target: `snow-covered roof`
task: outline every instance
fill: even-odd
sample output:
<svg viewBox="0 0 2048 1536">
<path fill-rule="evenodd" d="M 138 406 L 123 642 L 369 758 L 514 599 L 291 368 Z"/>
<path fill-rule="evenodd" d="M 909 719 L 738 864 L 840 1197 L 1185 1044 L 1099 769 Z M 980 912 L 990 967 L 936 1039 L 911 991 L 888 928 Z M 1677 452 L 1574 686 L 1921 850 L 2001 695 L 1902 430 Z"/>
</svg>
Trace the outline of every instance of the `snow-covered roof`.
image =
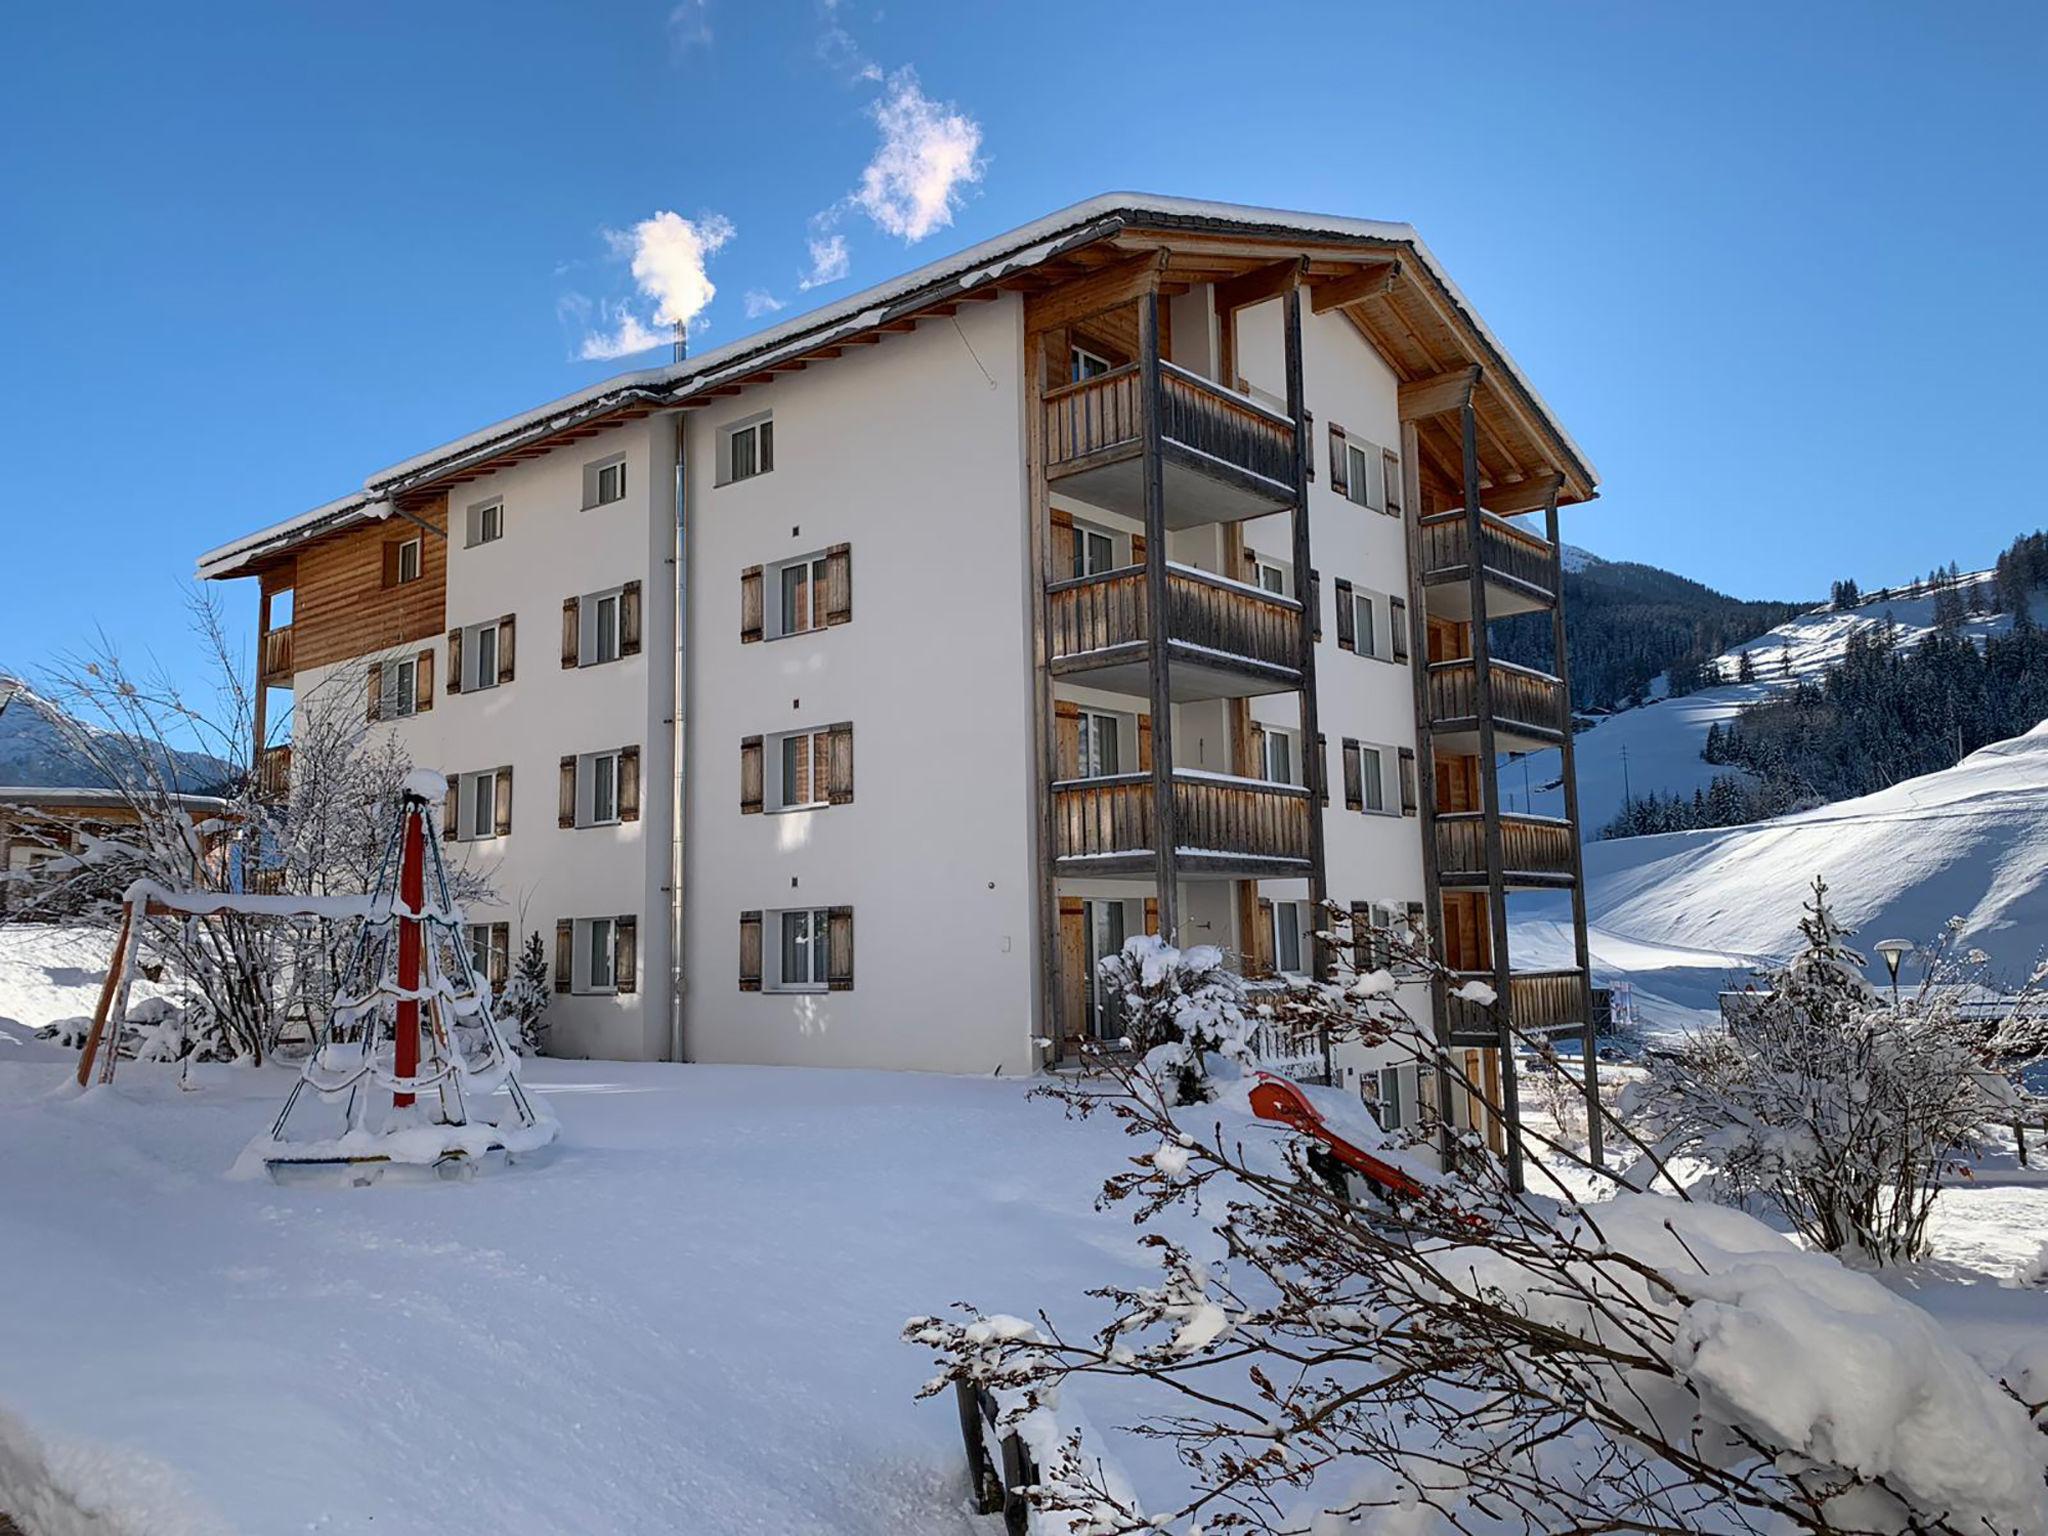
<svg viewBox="0 0 2048 1536">
<path fill-rule="evenodd" d="M 202 579 L 237 575 L 251 560 L 317 530 L 325 532 L 389 513 L 382 505 L 391 494 L 514 437 L 551 432 L 640 397 L 667 405 L 722 383 L 735 371 L 754 372 L 782 348 L 810 348 L 881 323 L 889 308 L 913 296 L 937 302 L 948 288 L 963 293 L 1037 265 L 1068 249 L 1109 236 L 1122 226 L 1209 228 L 1248 233 L 1399 244 L 1407 248 L 1440 285 L 1588 476 L 1598 479 L 1591 462 L 1409 224 L 1138 193 L 1100 194 L 847 297 L 694 357 L 660 367 L 624 373 L 490 425 L 370 474 L 362 490 L 210 550 L 196 562 Z"/>
<path fill-rule="evenodd" d="M 45 806 L 120 806 L 132 803 L 136 796 L 133 792 L 102 786 L 0 786 L 0 805 Z M 185 793 L 174 793 L 165 797 L 187 808 L 224 807 L 228 802 L 220 796 Z"/>
</svg>

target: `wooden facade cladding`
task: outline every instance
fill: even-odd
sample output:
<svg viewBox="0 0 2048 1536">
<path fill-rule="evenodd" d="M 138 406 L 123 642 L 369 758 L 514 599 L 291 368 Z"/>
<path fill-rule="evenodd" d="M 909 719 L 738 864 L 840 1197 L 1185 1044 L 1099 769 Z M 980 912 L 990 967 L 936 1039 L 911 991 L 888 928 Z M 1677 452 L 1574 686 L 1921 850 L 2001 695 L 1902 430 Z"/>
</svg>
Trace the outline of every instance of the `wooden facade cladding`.
<svg viewBox="0 0 2048 1536">
<path fill-rule="evenodd" d="M 1314 800 L 1308 789 L 1175 771 L 1170 778 L 1179 870 L 1184 876 L 1301 877 L 1311 867 Z M 1147 872 L 1154 866 L 1156 826 L 1151 774 L 1140 773 L 1054 783 L 1055 853 L 1066 873 L 1126 874 Z"/>
<path fill-rule="evenodd" d="M 288 634 L 294 671 L 310 670 L 404 645 L 438 640 L 445 627 L 447 575 L 446 505 L 445 497 L 417 515 L 442 533 L 432 533 L 403 518 L 394 518 L 309 544 L 297 553 L 292 625 L 271 635 Z M 420 574 L 417 580 L 387 584 L 387 548 L 415 538 L 420 542 Z"/>
</svg>

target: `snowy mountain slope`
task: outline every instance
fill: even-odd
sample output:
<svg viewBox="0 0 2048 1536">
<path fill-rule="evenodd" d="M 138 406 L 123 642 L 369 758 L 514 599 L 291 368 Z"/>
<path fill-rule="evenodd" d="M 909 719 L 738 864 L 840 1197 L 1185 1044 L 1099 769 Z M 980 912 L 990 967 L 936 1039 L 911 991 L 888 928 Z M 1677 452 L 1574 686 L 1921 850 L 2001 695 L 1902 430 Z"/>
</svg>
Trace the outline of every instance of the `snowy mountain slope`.
<svg viewBox="0 0 2048 1536">
<path fill-rule="evenodd" d="M 70 743 L 52 722 L 27 704 L 19 701 L 0 711 L 0 786 L 29 787 L 105 787 L 102 774 Z M 233 766 L 202 752 L 173 751 L 168 754 L 165 778 L 190 792 L 206 792 L 234 774 Z M 115 759 L 141 763 L 159 755 L 153 748 L 147 755 L 117 744 L 109 750 Z"/>
<path fill-rule="evenodd" d="M 1756 681 L 1702 689 L 1677 699 L 1667 697 L 1607 717 L 1575 738 L 1582 837 L 1592 841 L 1622 808 L 1626 794 L 1639 798 L 1654 792 L 1689 797 L 1722 773 L 1743 777 L 1742 770 L 1708 764 L 1699 757 L 1711 724 L 1729 722 L 1745 704 L 1756 702 L 1798 680 L 1816 680 L 1845 653 L 1851 634 L 1880 628 L 1889 614 L 1904 645 L 1912 645 L 1932 631 L 1935 600 L 1932 595 L 1869 605 L 1845 612 L 1816 609 L 1721 654 L 1722 669 L 1732 677 L 1744 652 L 1750 653 Z M 1503 807 L 1562 816 L 1559 753 L 1546 750 L 1502 769 Z M 2009 629 L 2010 617 L 1998 615 L 1967 620 L 1961 632 L 1977 640 Z M 2048 600 L 2036 597 L 2036 616 L 2048 616 Z"/>
<path fill-rule="evenodd" d="M 1585 851 L 1590 936 L 1597 974 L 1631 980 L 1650 1011 L 1676 1023 L 1686 1011 L 1713 1009 L 1713 992 L 1754 964 L 1780 959 L 1795 949 L 1801 905 L 1816 874 L 1827 880 L 1840 917 L 1857 932 L 1859 948 L 1890 936 L 1927 942 L 1952 915 L 1964 918 L 1961 943 L 1985 950 L 1998 970 L 2017 980 L 2048 949 L 2048 722 L 2024 736 L 1984 748 L 1951 769 L 1909 780 L 1872 795 L 1753 825 L 1590 843 Z M 1519 963 L 1570 964 L 1569 906 L 1564 896 L 1545 894 L 1518 910 L 1513 936 Z M 1905 980 L 1918 979 L 1909 960 Z"/>
</svg>

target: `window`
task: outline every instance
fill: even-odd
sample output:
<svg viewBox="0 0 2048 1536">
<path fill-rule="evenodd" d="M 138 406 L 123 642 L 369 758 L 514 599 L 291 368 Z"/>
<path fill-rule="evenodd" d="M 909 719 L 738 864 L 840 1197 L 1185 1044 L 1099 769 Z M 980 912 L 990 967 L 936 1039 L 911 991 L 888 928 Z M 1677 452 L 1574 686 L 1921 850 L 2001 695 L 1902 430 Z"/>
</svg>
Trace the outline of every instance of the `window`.
<svg viewBox="0 0 2048 1536">
<path fill-rule="evenodd" d="M 496 687 L 500 680 L 500 625 L 494 622 L 470 627 L 463 636 L 463 665 L 460 686 L 466 692 Z"/>
<path fill-rule="evenodd" d="M 616 943 L 615 920 L 608 917 L 578 920 L 578 956 L 582 979 L 581 992 L 601 993 L 615 991 L 617 979 L 615 963 Z"/>
<path fill-rule="evenodd" d="M 1074 568 L 1072 574 L 1076 578 L 1104 573 L 1117 568 L 1115 537 L 1106 531 L 1077 522 L 1074 526 Z"/>
<path fill-rule="evenodd" d="M 423 554 L 421 537 L 415 536 L 386 547 L 386 586 L 410 583 L 421 579 Z"/>
<path fill-rule="evenodd" d="M 467 546 L 472 547 L 502 539 L 504 528 L 504 510 L 502 500 L 493 500 L 470 506 L 467 511 Z"/>
<path fill-rule="evenodd" d="M 783 990 L 819 990 L 827 986 L 829 917 L 827 909 L 803 909 L 780 912 L 779 917 L 779 987 Z"/>
<path fill-rule="evenodd" d="M 771 472 L 774 467 L 773 420 L 767 416 L 730 427 L 725 434 L 722 468 L 724 472 L 721 483 L 730 483 L 748 479 Z"/>
<path fill-rule="evenodd" d="M 1378 639 L 1377 618 L 1377 601 L 1373 594 L 1360 591 L 1353 591 L 1355 648 L 1358 654 L 1376 658 L 1383 653 Z"/>
<path fill-rule="evenodd" d="M 1384 508 L 1384 495 L 1379 485 L 1382 455 L 1376 445 L 1355 439 L 1347 441 L 1347 466 L 1346 491 L 1350 500 L 1357 504 L 1374 508 Z"/>
<path fill-rule="evenodd" d="M 1369 811 L 1384 811 L 1387 807 L 1387 774 L 1386 753 L 1385 748 L 1362 746 L 1358 750 L 1358 775 L 1360 787 L 1365 790 L 1365 808 Z"/>
<path fill-rule="evenodd" d="M 780 738 L 777 754 L 778 765 L 777 808 L 788 809 L 826 804 L 830 775 L 829 751 L 830 737 L 828 731 L 790 733 Z"/>
<path fill-rule="evenodd" d="M 1304 975 L 1310 971 L 1312 962 L 1309 953 L 1314 931 L 1309 903 L 1289 900 L 1274 902 L 1273 909 L 1275 966 L 1280 972 Z"/>
<path fill-rule="evenodd" d="M 1415 1068 L 1411 1066 L 1390 1066 L 1380 1068 L 1377 1075 L 1375 1102 L 1371 1107 L 1382 1129 L 1390 1131 L 1401 1129 L 1409 1124 L 1414 1112 L 1414 1090 Z"/>
<path fill-rule="evenodd" d="M 384 719 L 412 716 L 418 709 L 418 659 L 409 657 L 398 661 L 388 661 L 383 664 L 381 714 Z"/>
<path fill-rule="evenodd" d="M 580 665 L 595 665 L 617 660 L 620 654 L 621 593 L 614 591 L 582 599 L 582 632 L 580 654 Z"/>
<path fill-rule="evenodd" d="M 1121 722 L 1116 715 L 1083 710 L 1079 718 L 1079 776 L 1083 778 L 1099 778 L 1113 776 L 1120 772 L 1120 750 Z"/>
<path fill-rule="evenodd" d="M 622 456 L 588 465 L 584 467 L 584 507 L 588 509 L 623 500 L 627 493 L 626 460 Z"/>
<path fill-rule="evenodd" d="M 776 568 L 777 610 L 773 634 L 790 635 L 824 627 L 827 596 L 827 557 L 815 555 Z"/>
<path fill-rule="evenodd" d="M 493 769 L 459 775 L 457 779 L 457 836 L 462 840 L 488 839 L 499 835 L 497 807 L 501 774 L 509 780 L 509 770 Z"/>
<path fill-rule="evenodd" d="M 611 824 L 619 821 L 619 755 L 616 751 L 586 755 L 581 760 L 581 815 L 578 824 L 586 826 Z"/>
<path fill-rule="evenodd" d="M 1112 364 L 1105 358 L 1078 345 L 1070 349 L 1070 381 L 1078 382 L 1099 377 L 1112 371 Z"/>
<path fill-rule="evenodd" d="M 1084 902 L 1084 918 L 1088 943 L 1086 987 L 1089 1029 L 1094 1039 L 1115 1040 L 1123 1035 L 1123 999 L 1115 990 L 1105 985 L 1099 973 L 1100 961 L 1122 951 L 1129 927 L 1127 907 L 1123 901 L 1091 899 Z"/>
<path fill-rule="evenodd" d="M 1283 565 L 1262 560 L 1256 564 L 1257 584 L 1266 591 L 1281 596 L 1289 596 L 1288 569 Z"/>
<path fill-rule="evenodd" d="M 471 966 L 478 981 L 494 991 L 501 990 L 509 978 L 510 942 L 509 924 L 503 923 L 467 924 L 466 937 Z"/>
<path fill-rule="evenodd" d="M 1291 730 L 1268 727 L 1263 731 L 1264 749 L 1263 775 L 1269 783 L 1294 784 L 1298 782 L 1295 773 L 1295 762 L 1297 755 L 1297 733 Z"/>
</svg>

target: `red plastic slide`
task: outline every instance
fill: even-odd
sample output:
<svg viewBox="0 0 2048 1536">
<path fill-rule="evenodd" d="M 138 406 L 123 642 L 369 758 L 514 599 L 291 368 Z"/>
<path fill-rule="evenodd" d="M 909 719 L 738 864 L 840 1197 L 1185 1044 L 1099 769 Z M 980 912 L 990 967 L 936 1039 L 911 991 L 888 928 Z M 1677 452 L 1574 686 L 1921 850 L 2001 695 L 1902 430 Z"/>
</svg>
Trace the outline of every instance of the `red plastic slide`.
<svg viewBox="0 0 2048 1536">
<path fill-rule="evenodd" d="M 1408 1174 L 1362 1150 L 1334 1133 L 1295 1083 L 1262 1071 L 1250 1093 L 1250 1105 L 1258 1117 L 1284 1124 L 1323 1143 L 1341 1163 L 1393 1196 L 1414 1197 L 1423 1194 L 1422 1186 Z"/>
</svg>

